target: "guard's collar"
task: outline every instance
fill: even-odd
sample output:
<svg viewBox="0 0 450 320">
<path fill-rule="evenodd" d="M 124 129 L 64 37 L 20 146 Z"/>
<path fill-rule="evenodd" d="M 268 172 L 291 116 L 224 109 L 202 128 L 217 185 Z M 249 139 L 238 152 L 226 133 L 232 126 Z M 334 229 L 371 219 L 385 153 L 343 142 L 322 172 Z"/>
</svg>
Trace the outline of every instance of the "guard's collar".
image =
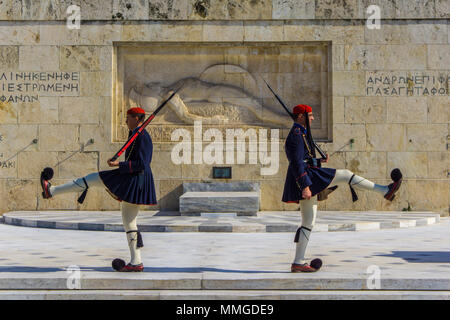
<svg viewBox="0 0 450 320">
<path fill-rule="evenodd" d="M 307 131 L 305 127 L 304 127 L 300 124 L 294 122 L 294 127 L 296 128 L 300 128 L 301 132 L 305 134 L 306 134 Z"/>
</svg>

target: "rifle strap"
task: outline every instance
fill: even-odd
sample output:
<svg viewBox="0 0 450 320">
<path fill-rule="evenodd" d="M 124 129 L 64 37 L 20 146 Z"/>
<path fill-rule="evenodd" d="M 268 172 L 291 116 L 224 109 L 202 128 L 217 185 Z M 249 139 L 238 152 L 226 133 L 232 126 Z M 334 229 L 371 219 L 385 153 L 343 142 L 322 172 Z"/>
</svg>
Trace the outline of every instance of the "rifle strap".
<svg viewBox="0 0 450 320">
<path fill-rule="evenodd" d="M 314 158 L 312 154 L 311 149 L 307 140 L 305 134 L 302 134 L 302 137 L 304 141 L 304 143 L 308 151 L 309 156 L 312 158 Z"/>
</svg>

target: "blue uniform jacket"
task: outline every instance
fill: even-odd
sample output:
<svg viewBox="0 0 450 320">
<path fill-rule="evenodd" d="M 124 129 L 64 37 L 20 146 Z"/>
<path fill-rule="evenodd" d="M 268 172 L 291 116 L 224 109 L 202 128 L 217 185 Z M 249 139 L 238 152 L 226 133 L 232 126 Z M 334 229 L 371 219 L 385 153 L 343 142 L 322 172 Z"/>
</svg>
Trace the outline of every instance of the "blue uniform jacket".
<svg viewBox="0 0 450 320">
<path fill-rule="evenodd" d="M 336 170 L 332 168 L 321 168 L 311 166 L 304 161 L 312 158 L 311 157 L 308 151 L 308 147 L 305 143 L 306 137 L 306 129 L 302 126 L 300 124 L 294 123 L 286 139 L 285 146 L 285 150 L 289 163 L 284 188 L 282 200 L 284 202 L 293 202 L 297 203 L 303 199 L 301 194 L 303 189 L 309 186 L 313 197 L 314 196 L 328 187 L 335 176 Z"/>
<path fill-rule="evenodd" d="M 142 132 L 125 152 L 125 161 L 119 163 L 119 168 L 114 170 L 102 171 L 99 174 L 108 191 L 116 200 L 123 201 L 130 203 L 146 205 L 154 205 L 157 203 L 153 177 L 150 165 L 152 158 L 153 146 L 151 138 L 147 131 L 143 130 Z M 130 137 L 139 127 L 132 132 L 128 132 Z"/>
</svg>

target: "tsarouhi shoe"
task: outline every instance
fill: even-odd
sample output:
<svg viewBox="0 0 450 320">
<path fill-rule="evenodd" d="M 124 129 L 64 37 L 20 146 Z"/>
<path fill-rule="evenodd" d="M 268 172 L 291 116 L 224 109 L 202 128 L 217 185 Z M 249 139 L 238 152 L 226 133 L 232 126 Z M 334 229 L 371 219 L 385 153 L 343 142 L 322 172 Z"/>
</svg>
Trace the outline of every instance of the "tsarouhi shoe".
<svg viewBox="0 0 450 320">
<path fill-rule="evenodd" d="M 40 180 L 41 186 L 43 190 L 42 195 L 44 199 L 48 199 L 52 197 L 51 193 L 50 192 L 51 182 L 50 184 L 49 180 L 52 179 L 54 173 L 52 168 L 46 167 L 41 173 Z"/>
<path fill-rule="evenodd" d="M 295 273 L 296 272 L 315 272 L 318 270 L 312 267 L 308 264 L 297 264 L 293 263 L 291 266 L 291 272 Z"/>
<path fill-rule="evenodd" d="M 143 263 L 137 265 L 133 265 L 130 263 L 126 265 L 121 269 L 117 271 L 122 272 L 142 272 L 144 269 Z"/>
<path fill-rule="evenodd" d="M 391 171 L 391 177 L 394 182 L 388 185 L 389 190 L 384 196 L 384 198 L 392 202 L 395 197 L 395 194 L 399 189 L 401 185 L 402 181 L 402 175 L 401 171 L 397 168 Z"/>
</svg>

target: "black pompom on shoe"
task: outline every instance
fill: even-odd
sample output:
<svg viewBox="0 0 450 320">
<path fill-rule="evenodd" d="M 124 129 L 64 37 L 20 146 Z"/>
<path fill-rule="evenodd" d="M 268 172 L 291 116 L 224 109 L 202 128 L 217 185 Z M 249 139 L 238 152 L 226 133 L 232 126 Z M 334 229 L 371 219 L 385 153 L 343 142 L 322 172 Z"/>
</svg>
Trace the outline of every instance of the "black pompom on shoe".
<svg viewBox="0 0 450 320">
<path fill-rule="evenodd" d="M 112 261 L 112 268 L 117 271 L 118 271 L 122 270 L 125 266 L 126 265 L 125 261 L 119 258 L 117 258 Z"/>
<path fill-rule="evenodd" d="M 315 259 L 314 259 L 310 262 L 310 266 L 314 268 L 317 271 L 321 268 L 322 264 L 323 264 L 321 259 L 317 258 Z"/>
<path fill-rule="evenodd" d="M 396 168 L 391 171 L 391 178 L 394 182 L 388 185 L 389 190 L 384 196 L 384 198 L 392 202 L 395 197 L 395 194 L 399 189 L 401 185 L 402 181 L 402 173 L 401 173 L 400 169 Z"/>
<path fill-rule="evenodd" d="M 49 167 L 45 167 L 47 168 L 44 168 L 41 174 L 41 177 L 46 180 L 51 180 L 53 178 L 54 174 L 54 170 L 51 168 Z"/>
<path fill-rule="evenodd" d="M 48 181 L 51 180 L 53 178 L 54 174 L 53 168 L 47 167 L 43 169 L 43 171 L 41 173 L 40 180 L 41 186 L 43 190 L 42 195 L 44 199 L 48 199 L 52 197 L 51 193 L 50 192 L 51 183 Z"/>
<path fill-rule="evenodd" d="M 402 179 L 402 174 L 400 170 L 401 169 L 396 168 L 391 171 L 391 179 L 395 182 L 396 182 Z"/>
</svg>

